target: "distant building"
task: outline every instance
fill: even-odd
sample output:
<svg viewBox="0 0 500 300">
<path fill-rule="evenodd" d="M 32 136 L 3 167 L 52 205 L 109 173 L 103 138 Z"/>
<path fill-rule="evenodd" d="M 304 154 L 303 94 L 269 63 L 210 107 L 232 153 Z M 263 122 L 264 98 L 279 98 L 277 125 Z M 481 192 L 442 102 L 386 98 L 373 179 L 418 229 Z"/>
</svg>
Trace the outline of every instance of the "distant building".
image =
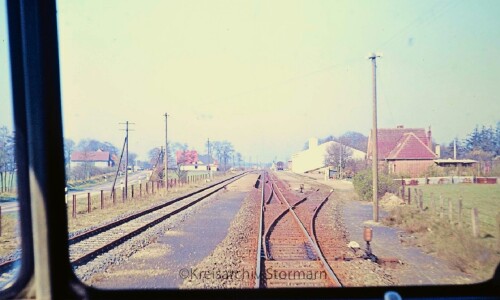
<svg viewBox="0 0 500 300">
<path fill-rule="evenodd" d="M 74 167 L 86 164 L 97 167 L 111 167 L 115 165 L 110 152 L 99 150 L 95 151 L 76 151 L 71 154 L 70 159 L 70 167 Z"/>
<path fill-rule="evenodd" d="M 199 155 L 198 157 L 198 161 L 199 165 L 200 163 L 208 167 L 210 167 L 210 169 L 214 171 L 218 170 L 219 166 L 218 160 L 206 154 L 204 155 Z"/>
<path fill-rule="evenodd" d="M 186 171 L 190 170 L 191 171 L 200 170 L 198 171 L 204 170 L 204 171 L 208 170 L 217 171 L 218 169 L 218 161 L 212 158 L 207 155 L 198 155 L 197 150 L 188 150 L 186 151 L 177 151 L 176 154 L 177 162 L 181 170 Z"/>
<path fill-rule="evenodd" d="M 427 133 L 424 128 L 404 128 L 404 126 L 399 126 L 396 128 L 383 128 L 377 130 L 377 140 L 378 138 L 377 148 L 379 165 L 387 167 L 389 173 L 393 174 L 413 176 L 420 176 L 427 172 L 429 167 L 433 165 L 437 156 L 432 150 L 431 130 L 429 129 Z M 370 133 L 367 152 L 367 159 L 372 160 L 372 138 Z"/>
<path fill-rule="evenodd" d="M 328 148 L 332 145 L 336 144 L 341 145 L 337 142 L 333 141 L 326 142 L 322 144 L 318 145 L 318 138 L 309 138 L 309 148 L 306 150 L 298 152 L 292 155 L 291 164 L 291 170 L 296 173 L 302 173 L 306 172 L 320 169 L 326 167 L 325 160 L 325 156 L 327 153 Z M 352 151 L 351 159 L 361 160 L 365 159 L 366 154 L 362 151 L 350 147 L 346 147 Z M 289 166 L 290 169 L 290 163 Z"/>
</svg>

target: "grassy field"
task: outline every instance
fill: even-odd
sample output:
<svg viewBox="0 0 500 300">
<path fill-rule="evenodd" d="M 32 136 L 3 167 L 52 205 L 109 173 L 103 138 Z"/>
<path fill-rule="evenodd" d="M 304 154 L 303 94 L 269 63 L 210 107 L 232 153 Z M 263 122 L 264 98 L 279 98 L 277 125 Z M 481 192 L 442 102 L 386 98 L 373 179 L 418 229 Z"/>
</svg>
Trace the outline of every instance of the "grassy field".
<svg viewBox="0 0 500 300">
<path fill-rule="evenodd" d="M 19 220 L 17 214 L 11 213 L 2 214 L 1 227 L 2 225 L 2 233 L 0 237 L 0 256 L 3 256 L 13 252 L 19 247 L 20 243 L 20 239 L 18 234 L 19 226 Z"/>
<path fill-rule="evenodd" d="M 436 255 L 447 261 L 450 266 L 470 275 L 478 281 L 483 281 L 491 278 L 500 260 L 500 238 L 495 217 L 500 211 L 500 185 L 485 185 L 458 184 L 454 185 L 427 185 L 415 187 L 423 192 L 423 211 L 416 206 L 414 186 L 411 188 L 412 196 L 412 205 L 398 206 L 393 209 L 389 217 L 385 219 L 384 223 L 401 227 L 407 232 L 417 237 L 416 244 L 425 251 Z M 477 208 L 479 212 L 480 228 L 479 237 L 473 237 L 471 222 L 471 208 Z M 462 198 L 462 211 L 459 219 L 458 200 Z M 452 220 L 449 219 L 449 201 L 452 205 Z"/>
<path fill-rule="evenodd" d="M 480 228 L 481 234 L 494 236 L 496 239 L 498 235 L 496 224 L 496 216 L 500 211 L 500 184 L 450 184 L 448 185 L 425 185 L 417 187 L 422 190 L 424 203 L 427 207 L 431 205 L 431 197 L 435 198 L 435 203 L 440 206 L 439 196 L 443 197 L 445 201 L 445 208 L 447 212 L 448 206 L 447 202 L 449 198 L 452 201 L 455 217 L 458 218 L 458 200 L 462 199 L 463 210 L 462 215 L 463 222 L 470 225 L 471 217 L 470 209 L 477 208 L 479 212 Z"/>
</svg>

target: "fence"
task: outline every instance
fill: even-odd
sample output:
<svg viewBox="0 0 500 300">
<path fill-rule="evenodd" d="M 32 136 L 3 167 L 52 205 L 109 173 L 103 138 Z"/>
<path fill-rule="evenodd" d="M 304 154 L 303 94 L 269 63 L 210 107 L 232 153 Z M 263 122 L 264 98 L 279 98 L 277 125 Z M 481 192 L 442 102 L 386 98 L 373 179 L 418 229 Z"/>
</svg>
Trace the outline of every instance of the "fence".
<svg viewBox="0 0 500 300">
<path fill-rule="evenodd" d="M 89 192 L 85 193 L 68 195 L 67 202 L 68 213 L 71 212 L 72 218 L 77 218 L 77 215 L 82 214 L 88 214 L 97 209 L 101 209 L 102 210 L 115 205 L 119 202 L 123 203 L 127 201 L 140 200 L 145 200 L 154 195 L 165 193 L 165 183 L 164 179 L 159 181 L 153 181 L 132 185 L 128 185 L 126 191 L 123 185 L 118 187 L 113 190 L 101 190 L 97 192 Z M 168 180 L 168 188 L 181 188 L 189 185 L 204 182 L 210 178 L 210 174 L 196 174 L 194 175 L 189 175 L 181 180 L 174 178 Z"/>
<path fill-rule="evenodd" d="M 463 183 L 486 184 L 497 184 L 498 182 L 497 177 L 486 177 L 464 176 L 448 176 L 444 177 L 432 177 L 412 178 L 408 178 L 394 179 L 394 181 L 398 182 L 402 185 L 411 185 L 411 186 L 415 185 L 436 184 L 456 184 Z"/>
<path fill-rule="evenodd" d="M 402 198 L 407 205 L 413 206 L 421 212 L 431 213 L 431 217 L 438 217 L 443 220 L 447 220 L 451 226 L 457 226 L 461 228 L 470 227 L 472 236 L 479 237 L 482 230 L 491 232 L 491 234 L 486 233 L 486 235 L 496 236 L 497 240 L 497 248 L 500 252 L 500 211 L 494 217 L 489 215 L 485 212 L 479 212 L 478 208 L 472 207 L 466 210 L 463 205 L 463 200 L 461 196 L 457 199 L 445 198 L 440 194 L 435 196 L 432 192 L 424 197 L 423 191 L 415 187 L 403 187 L 398 188 L 397 195 Z M 485 222 L 480 220 L 480 216 L 495 220 L 491 222 Z M 491 223 L 495 224 L 493 229 Z"/>
</svg>

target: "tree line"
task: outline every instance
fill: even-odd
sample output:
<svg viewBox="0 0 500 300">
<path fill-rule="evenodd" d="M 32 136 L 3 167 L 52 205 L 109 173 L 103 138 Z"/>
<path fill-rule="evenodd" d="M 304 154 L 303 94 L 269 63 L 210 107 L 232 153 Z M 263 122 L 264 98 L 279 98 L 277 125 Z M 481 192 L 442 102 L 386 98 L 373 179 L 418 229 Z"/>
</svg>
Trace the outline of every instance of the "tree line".
<svg viewBox="0 0 500 300">
<path fill-rule="evenodd" d="M 441 158 L 453 158 L 455 145 L 456 143 L 456 155 L 457 159 L 472 159 L 480 161 L 488 161 L 500 155 L 500 121 L 496 123 L 496 127 L 491 126 L 487 127 L 483 125 L 482 127 L 476 126 L 463 140 L 455 139 L 447 144 L 441 144 Z"/>
<path fill-rule="evenodd" d="M 14 180 L 16 168 L 15 155 L 15 143 L 14 132 L 10 132 L 5 125 L 0 128 L 0 194 L 5 193 L 9 193 L 14 191 Z"/>
<path fill-rule="evenodd" d="M 206 145 L 205 154 L 203 154 L 199 151 L 196 151 L 199 160 L 201 156 L 206 157 L 210 153 L 209 161 L 213 164 L 217 161 L 219 166 L 218 170 L 226 171 L 232 167 L 241 167 L 243 163 L 242 155 L 234 149 L 234 147 L 231 142 L 225 140 L 221 141 L 213 141 Z M 168 167 L 169 170 L 174 170 L 179 178 L 185 178 L 186 172 L 182 170 L 181 166 L 187 164 L 192 164 L 194 161 L 194 150 L 190 150 L 188 143 L 172 142 L 167 142 L 167 151 L 166 151 Z M 165 151 L 160 147 L 155 147 L 148 152 L 149 162 L 142 162 L 142 167 L 154 170 L 152 176 L 158 179 L 162 179 L 164 175 L 164 167 Z"/>
</svg>

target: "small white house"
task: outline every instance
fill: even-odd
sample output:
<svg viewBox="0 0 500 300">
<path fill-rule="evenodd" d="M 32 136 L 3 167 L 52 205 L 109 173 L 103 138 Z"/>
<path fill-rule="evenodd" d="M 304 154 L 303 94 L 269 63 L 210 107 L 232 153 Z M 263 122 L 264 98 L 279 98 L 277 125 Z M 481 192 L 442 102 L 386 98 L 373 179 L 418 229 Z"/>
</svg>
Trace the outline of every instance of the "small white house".
<svg viewBox="0 0 500 300">
<path fill-rule="evenodd" d="M 70 167 L 80 166 L 85 164 L 97 167 L 110 167 L 114 165 L 114 161 L 112 160 L 110 152 L 99 150 L 98 151 L 72 152 L 70 159 Z"/>
</svg>

